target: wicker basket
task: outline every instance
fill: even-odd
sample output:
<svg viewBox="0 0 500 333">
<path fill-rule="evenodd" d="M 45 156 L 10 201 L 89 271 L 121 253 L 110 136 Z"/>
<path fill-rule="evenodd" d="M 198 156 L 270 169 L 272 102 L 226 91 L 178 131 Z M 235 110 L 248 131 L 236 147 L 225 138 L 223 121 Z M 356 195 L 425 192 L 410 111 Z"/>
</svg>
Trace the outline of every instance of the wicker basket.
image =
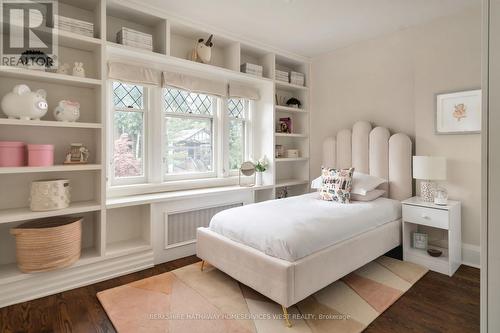
<svg viewBox="0 0 500 333">
<path fill-rule="evenodd" d="M 16 237 L 16 255 L 18 268 L 25 273 L 43 272 L 65 267 L 69 266 L 78 260 L 81 252 L 82 224 L 83 217 L 57 217 L 30 221 L 10 230 L 11 234 Z"/>
</svg>

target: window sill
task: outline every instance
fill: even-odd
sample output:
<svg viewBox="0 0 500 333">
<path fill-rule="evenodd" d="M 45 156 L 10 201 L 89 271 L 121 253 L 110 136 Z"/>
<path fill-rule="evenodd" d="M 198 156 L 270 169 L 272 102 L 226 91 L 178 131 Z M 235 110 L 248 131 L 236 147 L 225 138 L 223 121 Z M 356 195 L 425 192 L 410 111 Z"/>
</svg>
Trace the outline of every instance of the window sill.
<svg viewBox="0 0 500 333">
<path fill-rule="evenodd" d="M 106 202 L 106 208 L 109 209 L 132 206 L 148 204 L 159 202 L 164 202 L 172 200 L 186 199 L 190 199 L 198 197 L 205 197 L 209 195 L 225 194 L 229 193 L 256 190 L 252 187 L 244 187 L 237 185 L 230 186 L 226 186 L 178 191 L 165 192 L 124 196 L 122 197 L 108 198 Z"/>
<path fill-rule="evenodd" d="M 170 192 L 191 190 L 200 189 L 205 189 L 230 186 L 238 186 L 238 177 L 229 177 L 225 178 L 212 178 L 188 180 L 170 181 L 162 183 L 135 184 L 131 185 L 125 185 L 108 187 L 107 192 L 107 198 L 111 198 L 135 195 L 150 194 L 162 192 Z"/>
</svg>

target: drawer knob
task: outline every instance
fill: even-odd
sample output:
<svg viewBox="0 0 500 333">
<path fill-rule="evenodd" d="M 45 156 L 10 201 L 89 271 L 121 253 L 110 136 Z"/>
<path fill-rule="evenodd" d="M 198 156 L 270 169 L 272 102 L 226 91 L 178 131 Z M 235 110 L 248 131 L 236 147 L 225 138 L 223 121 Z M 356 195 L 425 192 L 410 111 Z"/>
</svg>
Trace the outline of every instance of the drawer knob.
<svg viewBox="0 0 500 333">
<path fill-rule="evenodd" d="M 423 214 L 420 216 L 424 219 L 425 219 L 429 220 L 430 218 L 430 217 L 424 214 Z"/>
</svg>

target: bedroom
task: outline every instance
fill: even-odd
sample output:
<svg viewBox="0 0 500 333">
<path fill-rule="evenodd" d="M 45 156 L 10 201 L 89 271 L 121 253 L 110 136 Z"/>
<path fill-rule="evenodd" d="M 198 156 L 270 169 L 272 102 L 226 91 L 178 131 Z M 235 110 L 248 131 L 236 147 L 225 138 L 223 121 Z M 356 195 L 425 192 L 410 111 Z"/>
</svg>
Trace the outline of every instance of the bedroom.
<svg viewBox="0 0 500 333">
<path fill-rule="evenodd" d="M 116 0 L 3 1 L 0 89 L 0 332 L 177 332 L 497 332 L 500 328 L 498 274 L 498 187 L 497 114 L 499 100 L 500 2 L 492 0 L 356 1 L 318 0 L 232 1 Z"/>
</svg>

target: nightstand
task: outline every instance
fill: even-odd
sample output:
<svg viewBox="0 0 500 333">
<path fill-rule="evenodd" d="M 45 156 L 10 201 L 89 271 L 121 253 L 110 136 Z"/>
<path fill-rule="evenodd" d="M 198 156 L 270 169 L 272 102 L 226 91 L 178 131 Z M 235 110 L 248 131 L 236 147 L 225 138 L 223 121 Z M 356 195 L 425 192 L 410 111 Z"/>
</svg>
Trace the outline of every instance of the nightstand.
<svg viewBox="0 0 500 333">
<path fill-rule="evenodd" d="M 425 266 L 431 270 L 451 276 L 454 274 L 461 264 L 461 203 L 457 201 L 448 200 L 448 204 L 444 206 L 422 201 L 419 197 L 413 197 L 402 202 L 402 221 L 403 243 L 403 259 L 417 264 Z M 430 245 L 427 247 L 441 250 L 444 253 L 439 257 L 432 257 L 423 249 L 418 249 L 413 247 L 413 233 L 418 232 L 420 226 L 424 226 L 443 230 L 446 235 L 444 241 L 445 245 L 439 246 Z"/>
</svg>

